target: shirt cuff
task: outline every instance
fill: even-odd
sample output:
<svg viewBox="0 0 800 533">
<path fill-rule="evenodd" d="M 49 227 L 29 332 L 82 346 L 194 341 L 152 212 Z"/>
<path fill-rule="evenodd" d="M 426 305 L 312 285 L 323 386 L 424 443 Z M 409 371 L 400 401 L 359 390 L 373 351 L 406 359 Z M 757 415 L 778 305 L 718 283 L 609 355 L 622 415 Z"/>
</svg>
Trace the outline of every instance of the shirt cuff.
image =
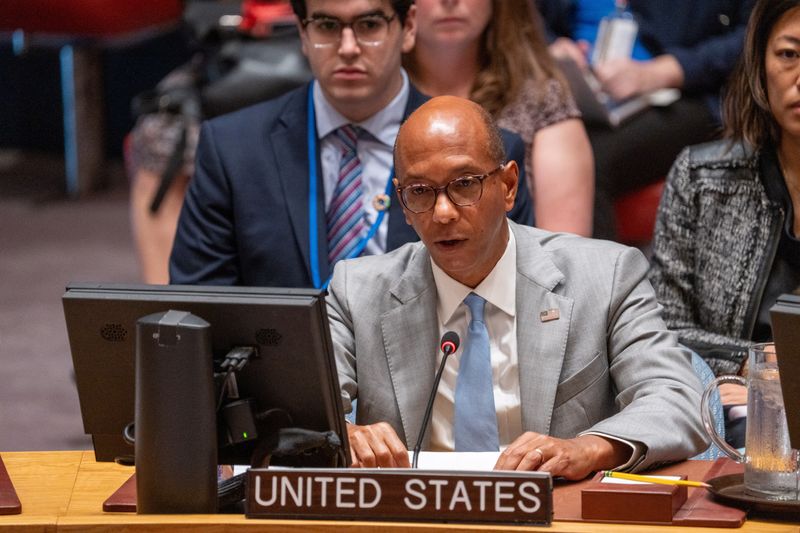
<svg viewBox="0 0 800 533">
<path fill-rule="evenodd" d="M 599 432 L 588 431 L 580 434 L 581 435 L 593 435 L 597 436 L 622 443 L 630 447 L 631 449 L 631 455 L 627 462 L 612 469 L 612 471 L 627 471 L 631 470 L 643 460 L 647 448 L 644 444 L 634 441 L 630 441 L 614 436 Z"/>
<path fill-rule="evenodd" d="M 728 420 L 731 421 L 739 419 L 747 416 L 747 405 L 734 405 L 728 409 L 727 416 Z"/>
</svg>

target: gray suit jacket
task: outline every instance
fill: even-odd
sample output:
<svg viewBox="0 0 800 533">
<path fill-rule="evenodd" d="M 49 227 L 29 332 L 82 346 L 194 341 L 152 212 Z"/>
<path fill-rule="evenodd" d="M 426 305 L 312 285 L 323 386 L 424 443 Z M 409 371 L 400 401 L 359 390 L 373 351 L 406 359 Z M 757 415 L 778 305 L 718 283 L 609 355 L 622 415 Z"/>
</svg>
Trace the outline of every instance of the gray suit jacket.
<svg viewBox="0 0 800 533">
<path fill-rule="evenodd" d="M 517 245 L 517 270 L 516 291 L 518 358 L 523 429 L 567 439 L 589 430 L 644 444 L 647 452 L 636 466 L 639 470 L 655 463 L 685 459 L 707 447 L 699 415 L 700 385 L 693 371 L 689 353 L 678 346 L 676 335 L 666 329 L 652 288 L 646 278 L 648 263 L 638 250 L 613 243 L 548 232 L 510 223 Z M 422 243 L 413 243 L 388 254 L 340 262 L 335 269 L 328 296 L 328 309 L 345 410 L 350 410 L 350 400 L 358 398 L 357 422 L 362 425 L 386 420 L 411 449 L 415 443 L 434 378 L 438 342 L 437 297 L 428 252 Z M 561 318 L 542 323 L 539 312 L 557 308 Z"/>
</svg>

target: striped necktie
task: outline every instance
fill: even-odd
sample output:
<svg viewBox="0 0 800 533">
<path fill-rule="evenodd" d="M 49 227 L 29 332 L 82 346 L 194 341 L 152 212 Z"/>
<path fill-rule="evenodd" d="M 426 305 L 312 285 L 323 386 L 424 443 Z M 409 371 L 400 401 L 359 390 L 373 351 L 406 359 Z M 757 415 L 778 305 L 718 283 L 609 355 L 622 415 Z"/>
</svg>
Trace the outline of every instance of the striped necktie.
<svg viewBox="0 0 800 533">
<path fill-rule="evenodd" d="M 496 413 L 494 400 L 490 346 L 488 331 L 484 322 L 484 309 L 486 300 L 471 292 L 464 301 L 470 311 L 471 318 L 468 329 L 465 349 L 460 359 L 456 385 L 454 409 L 454 429 L 455 451 L 498 451 L 499 442 Z"/>
<path fill-rule="evenodd" d="M 360 241 L 366 227 L 363 204 L 362 171 L 362 165 L 356 150 L 357 140 L 361 132 L 359 128 L 348 124 L 335 130 L 334 135 L 340 146 L 342 156 L 340 164 L 338 180 L 334 190 L 331 202 L 326 215 L 327 222 L 328 258 L 331 271 L 336 262 L 349 256 Z"/>
</svg>

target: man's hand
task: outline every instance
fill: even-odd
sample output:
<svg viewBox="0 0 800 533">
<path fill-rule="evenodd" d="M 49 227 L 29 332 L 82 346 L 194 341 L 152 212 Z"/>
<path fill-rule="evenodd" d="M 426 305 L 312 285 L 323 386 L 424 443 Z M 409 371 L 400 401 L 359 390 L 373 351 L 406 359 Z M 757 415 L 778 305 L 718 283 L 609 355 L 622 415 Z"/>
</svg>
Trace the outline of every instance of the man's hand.
<svg viewBox="0 0 800 533">
<path fill-rule="evenodd" d="M 743 405 L 747 404 L 747 388 L 744 386 L 732 383 L 725 383 L 718 386 L 722 405 L 726 406 L 731 405 Z"/>
<path fill-rule="evenodd" d="M 604 91 L 617 100 L 624 100 L 631 97 L 666 88 L 680 88 L 683 84 L 683 69 L 672 55 L 662 55 L 651 60 L 643 61 L 623 58 L 608 61 L 594 67 L 594 73 L 602 85 Z"/>
<path fill-rule="evenodd" d="M 551 55 L 555 58 L 570 58 L 582 69 L 588 69 L 587 55 L 589 48 L 589 43 L 585 41 L 576 41 L 563 37 L 559 37 L 549 45 L 548 49 Z"/>
<path fill-rule="evenodd" d="M 410 467 L 406 446 L 399 438 L 394 430 L 388 423 L 380 422 L 375 424 L 362 426 L 348 423 L 347 427 L 351 453 L 352 467 L 364 467 L 368 468 L 381 467 Z"/>
<path fill-rule="evenodd" d="M 532 432 L 526 432 L 518 438 L 501 453 L 494 468 L 498 470 L 543 471 L 572 480 L 581 480 L 596 470 L 610 469 L 624 464 L 630 458 L 631 450 L 626 444 L 594 435 L 584 435 L 571 439 L 564 440 Z"/>
</svg>

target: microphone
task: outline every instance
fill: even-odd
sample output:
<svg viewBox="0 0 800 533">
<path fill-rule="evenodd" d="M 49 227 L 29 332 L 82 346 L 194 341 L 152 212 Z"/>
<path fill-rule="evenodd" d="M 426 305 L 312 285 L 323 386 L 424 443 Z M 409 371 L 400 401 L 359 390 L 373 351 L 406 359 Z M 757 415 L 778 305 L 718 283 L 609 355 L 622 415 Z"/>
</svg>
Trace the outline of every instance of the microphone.
<svg viewBox="0 0 800 533">
<path fill-rule="evenodd" d="M 434 384 L 431 391 L 416 444 L 414 450 L 414 455 L 412 464 L 412 468 L 417 468 L 419 455 L 425 433 L 430 422 L 433 405 L 444 368 L 449 355 L 457 351 L 460 341 L 458 334 L 452 331 L 448 331 L 442 337 L 440 343 L 440 348 L 444 355 L 435 377 Z"/>
</svg>

